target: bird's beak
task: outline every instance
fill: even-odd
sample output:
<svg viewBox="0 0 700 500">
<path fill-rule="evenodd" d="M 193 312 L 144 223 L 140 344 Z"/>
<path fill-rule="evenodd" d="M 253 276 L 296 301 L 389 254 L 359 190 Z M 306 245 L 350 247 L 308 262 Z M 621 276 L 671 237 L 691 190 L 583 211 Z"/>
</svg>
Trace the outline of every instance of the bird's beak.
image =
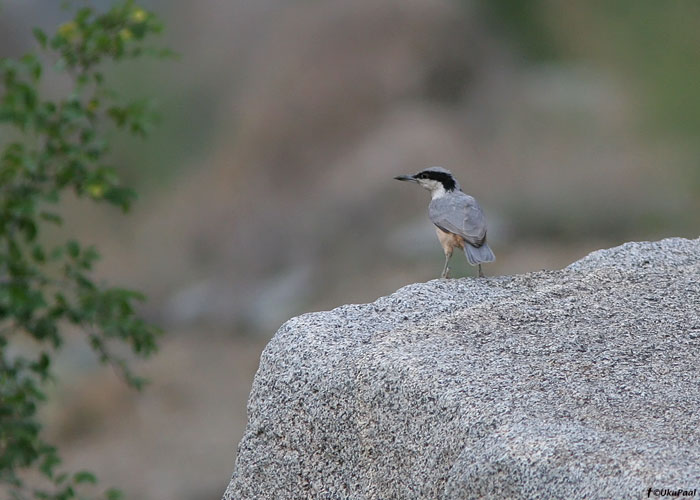
<svg viewBox="0 0 700 500">
<path fill-rule="evenodd" d="M 414 178 L 414 176 L 406 175 L 400 175 L 393 178 L 397 180 L 406 181 L 417 182 L 417 179 Z"/>
</svg>

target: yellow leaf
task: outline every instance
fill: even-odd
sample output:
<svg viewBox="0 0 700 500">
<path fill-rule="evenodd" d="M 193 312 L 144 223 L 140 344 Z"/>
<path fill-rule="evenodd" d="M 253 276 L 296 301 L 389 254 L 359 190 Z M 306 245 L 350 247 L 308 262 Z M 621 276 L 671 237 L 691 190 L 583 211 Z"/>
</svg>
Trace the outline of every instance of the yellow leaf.
<svg viewBox="0 0 700 500">
<path fill-rule="evenodd" d="M 101 184 L 91 184 L 86 187 L 89 194 L 94 198 L 102 198 L 105 190 L 103 185 Z"/>
<path fill-rule="evenodd" d="M 64 38 L 68 40 L 72 40 L 78 37 L 77 29 L 77 25 L 74 21 L 70 21 L 59 26 L 58 30 L 58 34 Z"/>
<path fill-rule="evenodd" d="M 132 11 L 131 16 L 131 20 L 136 23 L 141 23 L 145 21 L 147 17 L 147 12 L 140 8 L 137 8 Z"/>
</svg>

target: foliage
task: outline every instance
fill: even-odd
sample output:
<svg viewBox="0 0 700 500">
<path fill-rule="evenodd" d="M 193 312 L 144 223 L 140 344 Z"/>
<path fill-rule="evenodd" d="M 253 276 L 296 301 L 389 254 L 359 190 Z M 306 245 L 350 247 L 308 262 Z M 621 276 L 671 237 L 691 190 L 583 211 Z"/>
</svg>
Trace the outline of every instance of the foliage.
<svg viewBox="0 0 700 500">
<path fill-rule="evenodd" d="M 56 448 L 43 441 L 36 411 L 45 400 L 46 383 L 53 379 L 52 359 L 63 344 L 66 328 L 77 327 L 103 363 L 112 364 L 130 385 L 140 387 L 144 381 L 132 373 L 125 359 L 114 353 L 125 346 L 137 356 L 146 357 L 155 351 L 157 329 L 138 318 L 133 307 L 144 297 L 136 291 L 99 285 L 91 278 L 91 269 L 99 256 L 96 249 L 73 240 L 50 246 L 41 236 L 46 228 L 63 224 L 56 205 L 69 190 L 79 197 L 112 204 L 127 211 L 135 193 L 120 184 L 116 169 L 105 162 L 109 150 L 105 132 L 112 126 L 143 136 L 150 124 L 149 107 L 145 102 L 120 103 L 117 94 L 108 88 L 104 71 L 107 64 L 155 52 L 144 47 L 144 40 L 162 29 L 155 15 L 126 0 L 102 13 L 88 7 L 77 9 L 72 20 L 61 25 L 53 36 L 37 28 L 34 32 L 41 56 L 31 53 L 19 59 L 0 59 L 0 129 L 3 133 L 0 155 L 0 490 L 15 498 L 67 499 L 79 498 L 81 485 L 97 483 L 94 474 L 87 472 L 70 473 L 58 470 L 61 462 Z M 70 92 L 64 97 L 49 99 L 42 94 L 43 75 L 49 60 L 62 78 L 70 81 Z M 28 475 L 47 484 L 46 490 L 26 484 Z M 122 495 L 117 490 L 108 490 L 103 497 L 114 499 Z"/>
</svg>

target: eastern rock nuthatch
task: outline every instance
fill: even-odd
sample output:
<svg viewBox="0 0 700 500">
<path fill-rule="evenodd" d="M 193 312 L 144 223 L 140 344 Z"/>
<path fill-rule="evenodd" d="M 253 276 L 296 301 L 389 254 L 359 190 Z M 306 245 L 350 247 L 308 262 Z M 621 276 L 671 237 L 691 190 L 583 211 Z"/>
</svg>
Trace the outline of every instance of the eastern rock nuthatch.
<svg viewBox="0 0 700 500">
<path fill-rule="evenodd" d="M 437 228 L 436 233 L 445 253 L 445 263 L 441 277 L 446 278 L 449 272 L 448 263 L 455 247 L 464 250 L 468 262 L 473 266 L 478 266 L 479 277 L 483 277 L 481 263 L 495 261 L 495 256 L 486 241 L 487 228 L 483 211 L 475 199 L 462 191 L 459 184 L 450 171 L 440 167 L 431 167 L 412 175 L 405 175 L 394 177 L 398 180 L 415 182 L 431 192 L 431 201 L 429 205 L 429 218 Z"/>
</svg>

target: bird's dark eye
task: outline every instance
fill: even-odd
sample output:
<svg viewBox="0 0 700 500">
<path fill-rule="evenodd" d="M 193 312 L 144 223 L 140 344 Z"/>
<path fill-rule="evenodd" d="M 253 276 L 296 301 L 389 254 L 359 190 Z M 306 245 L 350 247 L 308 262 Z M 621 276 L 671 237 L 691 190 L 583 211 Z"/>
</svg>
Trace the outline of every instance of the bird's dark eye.
<svg viewBox="0 0 700 500">
<path fill-rule="evenodd" d="M 422 173 L 418 175 L 419 180 L 420 179 L 424 179 L 426 178 L 426 174 Z"/>
</svg>

